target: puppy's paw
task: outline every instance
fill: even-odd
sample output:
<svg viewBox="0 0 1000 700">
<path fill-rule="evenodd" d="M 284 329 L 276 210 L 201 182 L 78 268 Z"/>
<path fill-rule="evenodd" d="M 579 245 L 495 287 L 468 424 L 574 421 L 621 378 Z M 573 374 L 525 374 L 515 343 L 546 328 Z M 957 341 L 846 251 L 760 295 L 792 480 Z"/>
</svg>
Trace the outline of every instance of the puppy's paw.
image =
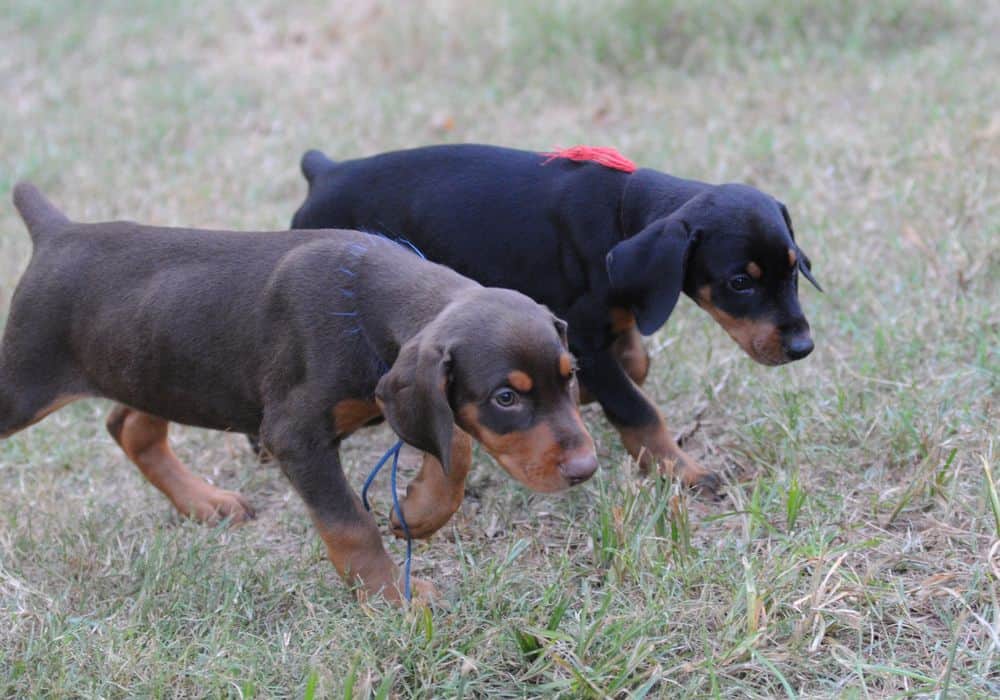
<svg viewBox="0 0 1000 700">
<path fill-rule="evenodd" d="M 360 603 L 367 603 L 373 601 L 380 597 L 393 606 L 401 607 L 407 603 L 405 596 L 405 582 L 401 575 L 394 584 L 374 586 L 367 583 L 357 589 L 357 596 Z M 411 577 L 411 599 L 410 604 L 420 606 L 429 605 L 440 597 L 435 586 L 429 581 L 421 578 Z"/>
<path fill-rule="evenodd" d="M 425 606 L 433 604 L 440 599 L 440 594 L 434 584 L 425 579 L 413 577 L 411 580 L 411 604 L 418 606 Z"/>
<path fill-rule="evenodd" d="M 720 501 L 725 499 L 725 494 L 722 490 L 723 482 L 718 474 L 706 468 L 693 459 L 682 453 L 679 459 L 665 458 L 661 460 L 658 471 L 661 475 L 668 476 L 678 475 L 682 484 L 702 497 L 712 501 Z"/>
<path fill-rule="evenodd" d="M 418 539 L 427 539 L 447 523 L 460 506 L 464 497 L 464 484 L 456 489 L 446 489 L 437 483 L 417 480 L 408 485 L 406 495 L 400 503 L 411 537 Z M 398 513 L 393 507 L 390 514 L 391 528 L 393 533 L 397 538 L 406 539 Z"/>
<path fill-rule="evenodd" d="M 216 488 L 206 484 L 194 497 L 180 503 L 179 510 L 186 516 L 203 523 L 213 525 L 227 519 L 233 525 L 241 524 L 255 517 L 256 513 L 248 501 L 239 493 Z"/>
<path fill-rule="evenodd" d="M 457 509 L 447 505 L 437 504 L 430 504 L 425 501 L 417 502 L 409 498 L 402 500 L 401 505 L 410 535 L 416 539 L 428 539 L 448 522 Z M 391 530 L 397 538 L 402 539 L 406 537 L 398 514 L 394 508 L 390 514 Z M 419 510 L 417 505 L 422 506 Z"/>
<path fill-rule="evenodd" d="M 689 479 L 686 474 L 682 476 L 684 484 L 701 496 L 709 500 L 716 501 L 721 501 L 725 499 L 726 495 L 722 489 L 723 485 L 722 479 L 714 472 L 704 470 L 694 475 Z"/>
<path fill-rule="evenodd" d="M 709 470 L 689 457 L 679 465 L 679 473 L 682 483 L 700 496 L 712 501 L 720 501 L 724 499 L 726 494 L 722 491 L 723 481 L 717 473 Z"/>
</svg>

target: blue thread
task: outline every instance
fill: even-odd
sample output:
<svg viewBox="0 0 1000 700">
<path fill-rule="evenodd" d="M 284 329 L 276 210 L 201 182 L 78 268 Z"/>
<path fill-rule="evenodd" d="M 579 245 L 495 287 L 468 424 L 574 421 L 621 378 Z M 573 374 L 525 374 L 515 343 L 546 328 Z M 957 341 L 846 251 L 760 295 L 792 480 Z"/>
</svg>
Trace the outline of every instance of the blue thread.
<svg viewBox="0 0 1000 700">
<path fill-rule="evenodd" d="M 384 375 L 390 370 L 389 366 L 376 355 L 375 358 L 375 365 L 378 372 L 380 378 Z"/>
<path fill-rule="evenodd" d="M 404 569 L 404 594 L 407 601 L 411 601 L 411 573 L 412 551 L 412 537 L 405 519 L 400 505 L 398 500 L 397 483 L 397 472 L 399 451 L 402 446 L 402 441 L 399 441 L 395 448 L 395 455 L 393 461 L 393 465 L 390 477 L 393 501 L 393 506 L 397 514 L 406 539 L 406 555 Z"/>
<path fill-rule="evenodd" d="M 368 475 L 362 489 L 362 501 L 366 511 L 372 511 L 367 496 L 368 490 L 382 468 L 391 455 L 393 459 L 391 471 L 391 484 L 393 504 L 393 508 L 398 515 L 400 524 L 406 538 L 406 554 L 404 570 L 404 594 L 407 601 L 411 601 L 411 587 L 410 578 L 412 555 L 412 538 L 398 499 L 397 486 L 397 475 L 399 454 L 404 442 L 400 440 L 387 451 Z"/>
<path fill-rule="evenodd" d="M 379 231 L 369 232 L 370 233 L 402 246 L 408 247 L 422 259 L 427 260 L 426 256 L 422 252 L 418 247 L 405 237 L 401 236 L 397 236 L 391 237 L 388 235 Z"/>
<path fill-rule="evenodd" d="M 373 344 L 362 324 L 345 330 L 345 334 L 353 336 L 361 335 L 375 359 L 375 365 L 380 377 L 389 371 L 389 367 L 376 352 Z M 391 237 L 379 231 L 362 230 L 366 233 L 408 248 L 422 259 L 428 259 L 417 246 L 404 237 L 400 236 Z M 348 245 L 348 251 L 355 253 L 359 256 L 368 251 L 368 248 L 355 241 Z M 359 317 L 360 313 L 356 309 L 352 311 L 338 312 L 332 312 L 332 315 L 342 317 Z M 346 298 L 356 298 L 355 292 L 343 287 L 337 288 Z M 354 272 L 344 266 L 337 268 L 352 277 L 357 276 Z"/>
<path fill-rule="evenodd" d="M 397 243 L 400 243 L 405 245 L 411 249 L 421 258 L 425 260 L 427 259 L 420 249 L 407 239 L 402 237 L 399 237 L 395 239 Z"/>
</svg>

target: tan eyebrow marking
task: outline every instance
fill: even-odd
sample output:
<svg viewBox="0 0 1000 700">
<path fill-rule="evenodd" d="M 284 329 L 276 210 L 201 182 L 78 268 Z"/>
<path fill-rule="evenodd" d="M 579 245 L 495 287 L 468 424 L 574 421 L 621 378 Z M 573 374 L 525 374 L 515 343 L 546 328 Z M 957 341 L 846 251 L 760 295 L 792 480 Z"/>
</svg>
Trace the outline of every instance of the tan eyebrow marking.
<svg viewBox="0 0 1000 700">
<path fill-rule="evenodd" d="M 511 386 L 520 392 L 525 393 L 530 391 L 533 386 L 533 381 L 528 374 L 520 370 L 512 370 L 507 377 Z"/>
<path fill-rule="evenodd" d="M 746 269 L 750 276 L 756 279 L 760 279 L 762 276 L 762 269 L 757 263 L 750 261 L 747 266 Z"/>
<path fill-rule="evenodd" d="M 795 267 L 797 260 L 797 255 L 794 249 L 790 248 L 788 250 L 788 258 L 790 267 Z"/>
</svg>

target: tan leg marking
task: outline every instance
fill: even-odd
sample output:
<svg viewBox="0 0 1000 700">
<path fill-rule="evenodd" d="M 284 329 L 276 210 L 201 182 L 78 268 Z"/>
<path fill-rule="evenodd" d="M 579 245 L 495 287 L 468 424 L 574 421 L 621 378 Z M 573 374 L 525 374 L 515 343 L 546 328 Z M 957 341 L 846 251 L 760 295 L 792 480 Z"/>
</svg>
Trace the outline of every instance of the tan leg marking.
<svg viewBox="0 0 1000 700">
<path fill-rule="evenodd" d="M 612 333 L 616 335 L 624 332 L 636 326 L 634 314 L 630 311 L 626 309 L 618 307 L 612 307 L 610 311 L 610 322 Z"/>
<path fill-rule="evenodd" d="M 106 422 L 109 431 L 130 459 L 153 485 L 167 496 L 181 514 L 202 522 L 214 523 L 229 517 L 234 524 L 254 517 L 253 507 L 240 494 L 212 486 L 190 471 L 177 457 L 167 442 L 169 422 L 161 418 L 119 405 L 113 411 Z"/>
<path fill-rule="evenodd" d="M 352 524 L 338 523 L 326 523 L 314 516 L 314 522 L 326 546 L 328 557 L 342 578 L 350 585 L 361 585 L 357 592 L 359 600 L 366 601 L 371 597 L 380 595 L 392 604 L 399 605 L 404 602 L 404 586 L 399 569 L 387 554 L 383 546 L 381 536 L 372 516 L 363 509 L 355 495 L 357 522 Z M 411 578 L 411 585 L 414 602 L 427 602 L 437 596 L 433 584 L 423 579 Z"/>
<path fill-rule="evenodd" d="M 639 428 L 632 428 L 617 426 L 626 450 L 636 459 L 642 471 L 646 473 L 655 466 L 660 473 L 669 476 L 678 475 L 685 486 L 697 488 L 712 494 L 716 493 L 720 485 L 717 475 L 704 467 L 678 447 L 662 417 L 655 425 Z"/>
<path fill-rule="evenodd" d="M 637 328 L 633 327 L 619 336 L 615 340 L 612 350 L 619 362 L 633 382 L 640 386 L 644 383 L 649 371 L 650 362 L 648 354 L 642 342 L 642 337 Z"/>
<path fill-rule="evenodd" d="M 428 538 L 448 522 L 454 513 L 461 507 L 464 497 L 464 486 L 471 465 L 472 441 L 469 435 L 456 427 L 451 445 L 451 473 L 446 475 L 439 461 L 425 452 L 419 473 L 407 487 L 405 496 L 401 505 L 411 536 L 421 539 Z M 400 538 L 406 537 L 394 508 L 391 519 L 393 533 Z"/>
<path fill-rule="evenodd" d="M 611 347 L 611 351 L 632 381 L 641 386 L 648 375 L 650 363 L 648 354 L 642 342 L 641 334 L 634 324 L 619 333 L 615 338 Z M 580 394 L 580 404 L 592 403 L 596 399 L 582 384 L 579 388 Z"/>
</svg>

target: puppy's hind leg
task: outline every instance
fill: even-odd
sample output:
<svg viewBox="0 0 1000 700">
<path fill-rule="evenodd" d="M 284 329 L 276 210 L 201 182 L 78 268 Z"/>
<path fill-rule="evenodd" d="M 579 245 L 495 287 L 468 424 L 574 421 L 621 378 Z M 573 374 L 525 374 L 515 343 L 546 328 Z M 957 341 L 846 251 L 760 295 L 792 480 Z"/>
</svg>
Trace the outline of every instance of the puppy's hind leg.
<svg viewBox="0 0 1000 700">
<path fill-rule="evenodd" d="M 212 486 L 190 471 L 177 457 L 170 447 L 168 441 L 169 422 L 161 418 L 119 404 L 111 411 L 106 424 L 109 432 L 129 458 L 155 487 L 165 494 L 180 513 L 201 522 L 214 523 L 229 517 L 232 522 L 241 522 L 254 517 L 254 510 L 242 495 Z"/>
<path fill-rule="evenodd" d="M 0 346 L 0 439 L 8 437 L 34 424 L 72 401 L 92 395 L 85 379 L 81 377 L 64 348 L 66 343 L 59 331 L 35 320 L 38 314 L 32 315 L 23 301 L 32 296 L 24 290 L 25 284 L 23 278 L 14 297 Z"/>
</svg>

